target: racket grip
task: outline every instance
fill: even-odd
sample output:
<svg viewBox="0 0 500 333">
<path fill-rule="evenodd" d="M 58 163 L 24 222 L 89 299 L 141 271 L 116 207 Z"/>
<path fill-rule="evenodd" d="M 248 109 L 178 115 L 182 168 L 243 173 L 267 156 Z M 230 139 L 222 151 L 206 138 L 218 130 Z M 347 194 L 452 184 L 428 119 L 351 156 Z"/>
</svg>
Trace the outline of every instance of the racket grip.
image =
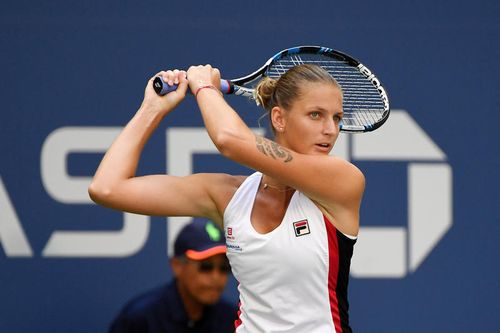
<svg viewBox="0 0 500 333">
<path fill-rule="evenodd" d="M 153 83 L 153 87 L 156 93 L 161 96 L 165 95 L 173 91 L 177 90 L 178 85 L 176 84 L 175 84 L 171 86 L 164 82 L 162 78 L 158 76 L 154 79 Z M 225 94 L 229 94 L 233 92 L 233 87 L 230 81 L 221 79 L 220 84 L 220 88 L 221 92 Z"/>
<path fill-rule="evenodd" d="M 171 86 L 164 82 L 162 78 L 158 76 L 154 79 L 153 83 L 153 87 L 156 93 L 161 96 L 168 94 L 170 92 L 177 90 L 178 85 L 176 84 L 175 84 Z"/>
</svg>

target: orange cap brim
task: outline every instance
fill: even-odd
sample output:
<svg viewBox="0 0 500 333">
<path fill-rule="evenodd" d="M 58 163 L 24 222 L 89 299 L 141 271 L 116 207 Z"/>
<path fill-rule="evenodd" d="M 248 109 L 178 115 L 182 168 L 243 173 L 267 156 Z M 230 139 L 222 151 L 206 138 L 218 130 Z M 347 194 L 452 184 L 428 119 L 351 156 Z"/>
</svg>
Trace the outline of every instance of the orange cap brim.
<svg viewBox="0 0 500 333">
<path fill-rule="evenodd" d="M 199 251 L 189 250 L 185 253 L 187 258 L 194 260 L 203 260 L 218 254 L 225 254 L 226 252 L 226 246 L 224 245 L 220 245 L 203 251 Z"/>
</svg>

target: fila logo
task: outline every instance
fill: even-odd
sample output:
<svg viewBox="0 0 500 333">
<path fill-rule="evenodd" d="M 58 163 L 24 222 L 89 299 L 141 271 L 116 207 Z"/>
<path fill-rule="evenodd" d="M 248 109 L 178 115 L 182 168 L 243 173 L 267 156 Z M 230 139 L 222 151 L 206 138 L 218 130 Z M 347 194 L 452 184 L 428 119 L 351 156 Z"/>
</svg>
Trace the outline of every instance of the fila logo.
<svg viewBox="0 0 500 333">
<path fill-rule="evenodd" d="M 293 224 L 296 237 L 297 237 L 309 234 L 310 232 L 309 225 L 307 220 L 302 220 L 300 221 L 294 222 Z"/>
</svg>

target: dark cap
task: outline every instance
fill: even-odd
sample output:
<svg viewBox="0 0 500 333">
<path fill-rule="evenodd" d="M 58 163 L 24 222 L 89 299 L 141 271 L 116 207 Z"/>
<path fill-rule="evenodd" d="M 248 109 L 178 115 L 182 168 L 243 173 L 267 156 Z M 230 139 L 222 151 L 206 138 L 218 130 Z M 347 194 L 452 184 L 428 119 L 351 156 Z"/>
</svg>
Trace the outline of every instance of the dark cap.
<svg viewBox="0 0 500 333">
<path fill-rule="evenodd" d="M 185 226 L 184 226 L 177 236 L 174 246 L 174 256 L 185 256 L 193 260 L 203 260 L 218 254 L 226 254 L 226 246 L 223 232 L 211 221 L 207 220 L 203 221 L 195 220 Z"/>
</svg>

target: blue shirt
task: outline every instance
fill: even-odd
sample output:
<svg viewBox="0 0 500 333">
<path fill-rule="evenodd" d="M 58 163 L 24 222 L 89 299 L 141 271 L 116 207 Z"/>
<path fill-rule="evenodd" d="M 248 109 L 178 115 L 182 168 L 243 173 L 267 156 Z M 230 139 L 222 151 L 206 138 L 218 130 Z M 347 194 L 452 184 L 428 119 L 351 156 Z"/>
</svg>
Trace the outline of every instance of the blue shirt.
<svg viewBox="0 0 500 333">
<path fill-rule="evenodd" d="M 108 333 L 215 333 L 234 332 L 234 322 L 237 318 L 237 309 L 235 305 L 230 304 L 222 299 L 214 305 L 205 307 L 203 315 L 201 319 L 197 321 L 192 321 L 188 317 L 174 281 L 165 285 L 142 294 L 128 302 L 117 317 L 113 322 Z"/>
</svg>

